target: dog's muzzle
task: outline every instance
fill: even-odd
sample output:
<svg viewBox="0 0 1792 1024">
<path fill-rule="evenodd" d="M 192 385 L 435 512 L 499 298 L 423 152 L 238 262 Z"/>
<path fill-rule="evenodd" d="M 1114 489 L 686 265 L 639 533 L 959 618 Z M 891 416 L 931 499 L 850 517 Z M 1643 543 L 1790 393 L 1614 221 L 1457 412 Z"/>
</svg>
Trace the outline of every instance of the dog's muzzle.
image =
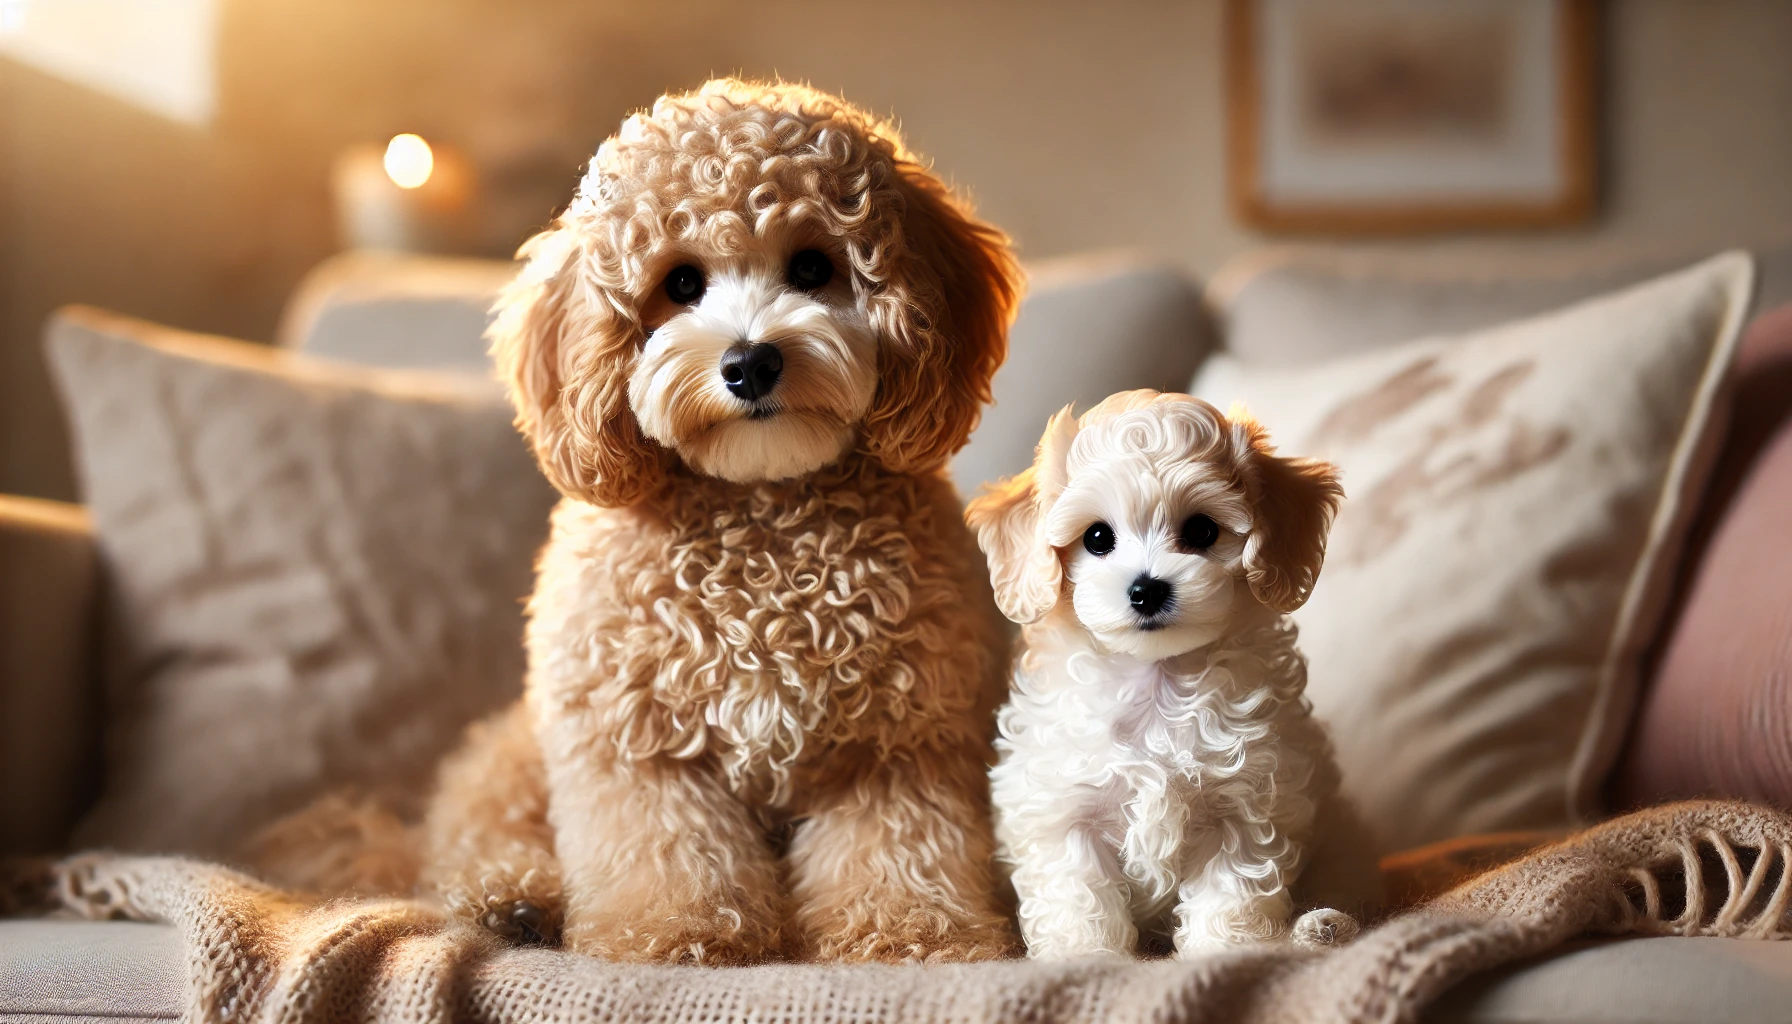
<svg viewBox="0 0 1792 1024">
<path fill-rule="evenodd" d="M 1154 629 L 1161 624 L 1151 621 L 1173 601 L 1173 587 L 1169 582 L 1142 573 L 1129 586 L 1127 592 L 1132 610 L 1142 619 L 1141 628 Z"/>
<path fill-rule="evenodd" d="M 719 371 L 726 388 L 733 396 L 749 403 L 755 403 L 769 395 L 776 386 L 783 369 L 782 354 L 774 344 L 760 343 L 740 343 L 730 347 L 720 360 Z"/>
</svg>

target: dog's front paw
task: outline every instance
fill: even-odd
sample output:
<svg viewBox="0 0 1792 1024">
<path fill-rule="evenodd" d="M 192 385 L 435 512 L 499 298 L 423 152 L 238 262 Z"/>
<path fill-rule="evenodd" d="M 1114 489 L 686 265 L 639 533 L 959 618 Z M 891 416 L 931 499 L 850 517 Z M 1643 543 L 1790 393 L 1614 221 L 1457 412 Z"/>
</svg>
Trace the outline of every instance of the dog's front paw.
<svg viewBox="0 0 1792 1024">
<path fill-rule="evenodd" d="M 924 939 L 908 944 L 914 955 L 903 959 L 913 959 L 928 963 L 953 963 L 986 961 L 1021 956 L 1024 950 L 1011 925 L 1005 919 L 958 927 L 945 937 L 932 941 Z"/>
<path fill-rule="evenodd" d="M 800 958 L 824 962 L 947 963 L 983 961 L 1018 956 L 1022 950 L 1010 922 L 997 915 L 959 921 L 939 913 L 918 911 L 899 917 L 870 914 L 856 917 L 841 915 L 830 921 L 806 920 Z"/>
<path fill-rule="evenodd" d="M 511 944 L 522 945 L 552 946 L 558 942 L 560 929 L 559 914 L 530 900 L 494 901 L 479 918 L 478 924 Z"/>
<path fill-rule="evenodd" d="M 724 909 L 708 914 L 645 915 L 633 922 L 576 920 L 569 921 L 564 931 L 564 948 L 601 959 L 619 962 L 725 966 L 748 965 L 778 958 L 781 944 L 777 927 L 744 919 L 736 910 Z"/>
<path fill-rule="evenodd" d="M 556 877 L 540 872 L 519 873 L 500 869 L 472 880 L 455 879 L 437 883 L 436 895 L 449 912 L 462 920 L 476 925 L 509 943 L 517 945 L 555 945 L 559 940 L 565 903 Z"/>
</svg>

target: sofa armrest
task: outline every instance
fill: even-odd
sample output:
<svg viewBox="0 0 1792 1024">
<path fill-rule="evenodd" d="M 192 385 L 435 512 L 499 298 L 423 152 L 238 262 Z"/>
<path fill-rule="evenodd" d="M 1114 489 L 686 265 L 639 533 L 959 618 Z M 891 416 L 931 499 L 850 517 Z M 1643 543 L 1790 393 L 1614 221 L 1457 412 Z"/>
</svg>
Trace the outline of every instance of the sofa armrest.
<svg viewBox="0 0 1792 1024">
<path fill-rule="evenodd" d="M 43 852 L 59 848 L 90 797 L 97 774 L 98 700 L 94 675 L 97 613 L 96 556 L 88 516 L 78 505 L 0 495 L 0 855 Z"/>
</svg>

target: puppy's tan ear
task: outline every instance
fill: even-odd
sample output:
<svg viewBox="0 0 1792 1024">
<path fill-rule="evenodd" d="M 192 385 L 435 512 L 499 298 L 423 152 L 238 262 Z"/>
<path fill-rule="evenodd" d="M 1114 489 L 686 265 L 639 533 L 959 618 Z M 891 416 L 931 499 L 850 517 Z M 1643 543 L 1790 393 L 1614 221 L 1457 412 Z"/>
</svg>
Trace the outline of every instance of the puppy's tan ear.
<svg viewBox="0 0 1792 1024">
<path fill-rule="evenodd" d="M 1022 624 L 1035 622 L 1050 612 L 1060 598 L 1064 572 L 1056 549 L 1045 539 L 1044 516 L 1063 489 L 1068 446 L 1077 428 L 1068 405 L 1053 417 L 1040 444 L 1034 466 L 995 485 L 969 504 L 965 516 L 987 558 L 993 590 L 999 607 L 1010 620 Z"/>
<path fill-rule="evenodd" d="M 885 351 L 880 358 L 878 396 L 866 420 L 866 448 L 889 468 L 901 472 L 923 471 L 941 465 L 966 443 L 991 395 L 989 383 L 1007 355 L 1007 336 L 1023 287 L 1023 276 L 1003 232 L 979 220 L 929 170 L 905 158 L 896 162 L 896 186 L 903 200 L 903 244 L 911 251 L 895 284 L 902 291 L 905 351 Z"/>
<path fill-rule="evenodd" d="M 1243 563 L 1253 594 L 1271 608 L 1285 613 L 1294 611 L 1307 601 L 1323 565 L 1327 535 L 1343 495 L 1336 468 L 1325 461 L 1277 456 L 1262 426 L 1247 419 L 1235 419 L 1232 425 L 1240 444 L 1245 447 L 1242 474 L 1252 506 L 1252 528 L 1244 546 Z"/>
<path fill-rule="evenodd" d="M 501 294 L 494 307 L 495 319 L 487 334 L 499 378 L 505 383 L 517 412 L 516 424 L 529 441 L 547 478 L 561 493 L 600 505 L 617 506 L 639 501 L 665 473 L 668 453 L 641 433 L 627 402 L 628 365 L 635 351 L 634 329 L 605 305 L 589 298 L 597 292 L 582 281 L 576 236 L 571 228 L 559 227 L 536 235 L 518 253 L 528 262 Z"/>
</svg>

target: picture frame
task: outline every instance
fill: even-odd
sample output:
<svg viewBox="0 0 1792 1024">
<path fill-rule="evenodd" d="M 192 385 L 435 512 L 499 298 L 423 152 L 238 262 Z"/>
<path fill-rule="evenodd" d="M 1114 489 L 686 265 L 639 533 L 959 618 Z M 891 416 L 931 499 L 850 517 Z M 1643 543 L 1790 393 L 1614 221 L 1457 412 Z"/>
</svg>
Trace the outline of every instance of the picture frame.
<svg viewBox="0 0 1792 1024">
<path fill-rule="evenodd" d="M 1226 0 L 1225 12 L 1229 190 L 1235 213 L 1246 224 L 1269 231 L 1367 235 L 1562 227 L 1586 221 L 1596 209 L 1597 0 L 1351 0 Z"/>
</svg>

